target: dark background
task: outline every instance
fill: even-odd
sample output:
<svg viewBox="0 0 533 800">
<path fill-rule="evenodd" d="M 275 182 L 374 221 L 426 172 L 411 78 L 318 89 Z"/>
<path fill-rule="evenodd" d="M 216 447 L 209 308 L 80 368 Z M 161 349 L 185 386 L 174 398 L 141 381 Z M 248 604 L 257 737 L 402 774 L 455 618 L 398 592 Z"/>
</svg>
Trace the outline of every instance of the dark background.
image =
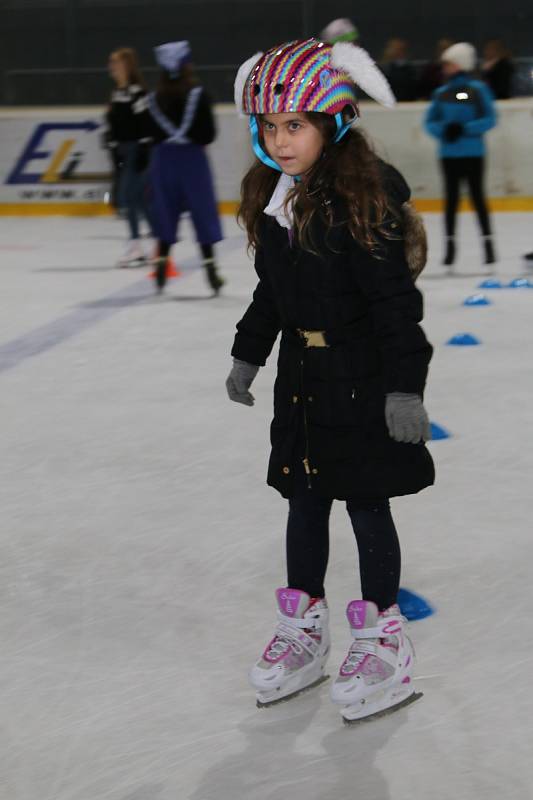
<svg viewBox="0 0 533 800">
<path fill-rule="evenodd" d="M 0 0 L 0 102 L 9 105 L 103 103 L 111 89 L 106 67 L 109 52 L 118 46 L 132 46 L 138 49 L 148 83 L 153 83 L 156 73 L 152 56 L 152 46 L 169 40 L 189 39 L 200 77 L 217 101 L 231 101 L 233 79 L 236 67 L 251 54 L 283 41 L 317 34 L 326 23 L 339 16 L 350 16 L 360 29 L 362 45 L 379 61 L 386 40 L 396 35 L 410 41 L 413 60 L 431 59 L 436 40 L 443 36 L 470 41 L 480 48 L 486 38 L 501 37 L 518 59 L 517 94 L 533 93 L 531 75 L 533 52 L 533 0 L 469 0 L 449 0 L 445 3 L 389 0 L 356 3 L 343 0 L 142 0 Z"/>
</svg>

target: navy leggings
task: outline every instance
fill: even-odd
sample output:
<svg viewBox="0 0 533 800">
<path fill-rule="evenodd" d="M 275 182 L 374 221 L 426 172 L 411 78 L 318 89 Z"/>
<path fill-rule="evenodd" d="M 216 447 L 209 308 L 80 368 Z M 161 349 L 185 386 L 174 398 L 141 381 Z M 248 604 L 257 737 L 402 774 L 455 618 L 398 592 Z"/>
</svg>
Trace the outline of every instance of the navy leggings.
<svg viewBox="0 0 533 800">
<path fill-rule="evenodd" d="M 139 239 L 140 231 L 140 218 L 145 217 L 151 230 L 151 211 L 149 205 L 147 177 L 147 171 L 138 172 L 135 163 L 139 146 L 136 141 L 119 143 L 118 147 L 119 153 L 123 160 L 123 165 L 120 171 L 118 181 L 118 194 L 117 199 L 118 205 L 126 210 L 128 225 L 131 239 Z"/>
<path fill-rule="evenodd" d="M 461 158 L 441 158 L 441 165 L 444 177 L 446 194 L 445 225 L 446 235 L 450 237 L 455 235 L 457 210 L 459 202 L 460 186 L 463 180 L 467 182 L 472 203 L 475 209 L 481 231 L 484 236 L 491 236 L 491 228 L 489 214 L 485 200 L 483 183 L 484 165 L 484 157 L 465 157 Z"/>
<path fill-rule="evenodd" d="M 400 545 L 387 498 L 365 503 L 348 500 L 346 504 L 356 539 L 358 549 L 361 585 L 363 599 L 375 602 L 381 611 L 396 603 L 399 586 L 401 565 Z M 305 591 L 312 597 L 325 597 L 324 582 L 329 556 L 329 518 L 333 500 L 316 496 L 311 490 L 305 489 L 290 498 L 286 541 L 288 580 L 288 587 Z"/>
</svg>

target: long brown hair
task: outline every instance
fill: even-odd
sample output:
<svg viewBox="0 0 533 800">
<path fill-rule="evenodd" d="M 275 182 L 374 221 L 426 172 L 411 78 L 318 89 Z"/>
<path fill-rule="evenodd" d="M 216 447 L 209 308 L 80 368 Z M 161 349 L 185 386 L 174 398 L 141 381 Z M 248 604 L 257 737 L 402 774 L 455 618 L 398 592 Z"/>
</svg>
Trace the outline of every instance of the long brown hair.
<svg viewBox="0 0 533 800">
<path fill-rule="evenodd" d="M 137 52 L 135 49 L 127 47 L 122 47 L 112 51 L 109 58 L 118 58 L 125 64 L 127 73 L 127 79 L 128 85 L 136 84 L 145 89 L 145 83 L 141 71 Z"/>
<path fill-rule="evenodd" d="M 310 224 L 317 213 L 325 218 L 329 225 L 333 224 L 324 201 L 330 192 L 340 198 L 346 211 L 346 219 L 342 221 L 347 225 L 352 237 L 368 250 L 375 249 L 378 237 L 389 208 L 389 204 L 383 187 L 378 157 L 361 131 L 351 129 L 338 144 L 332 143 L 337 128 L 331 115 L 308 111 L 305 116 L 322 133 L 325 145 L 323 154 L 303 180 L 297 182 L 287 197 L 287 206 L 292 203 L 295 229 L 301 246 L 310 252 L 317 253 L 317 243 L 313 241 Z M 241 187 L 241 201 L 237 217 L 247 232 L 249 246 L 255 249 L 259 244 L 259 224 L 263 210 L 268 203 L 279 178 L 279 173 L 257 160 L 244 177 Z"/>
<path fill-rule="evenodd" d="M 166 70 L 162 70 L 159 76 L 156 90 L 158 97 L 175 97 L 182 98 L 186 96 L 191 88 L 199 84 L 191 64 L 185 64 L 181 69 L 176 77 L 172 77 Z"/>
</svg>

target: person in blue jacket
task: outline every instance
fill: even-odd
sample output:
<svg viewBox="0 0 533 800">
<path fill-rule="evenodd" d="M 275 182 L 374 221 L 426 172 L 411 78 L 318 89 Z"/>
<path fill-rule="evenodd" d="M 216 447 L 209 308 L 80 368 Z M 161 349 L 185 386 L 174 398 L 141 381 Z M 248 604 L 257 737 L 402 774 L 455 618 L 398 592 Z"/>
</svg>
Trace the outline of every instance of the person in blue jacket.
<svg viewBox="0 0 533 800">
<path fill-rule="evenodd" d="M 496 125 L 497 119 L 493 96 L 487 85 L 471 76 L 476 63 L 476 50 L 470 43 L 462 42 L 453 45 L 443 52 L 441 58 L 447 83 L 435 91 L 425 117 L 425 129 L 440 142 L 439 153 L 444 180 L 446 199 L 445 215 L 446 249 L 443 263 L 449 266 L 454 263 L 456 255 L 455 231 L 460 185 L 463 180 L 467 182 L 471 199 L 477 214 L 483 238 L 485 263 L 492 264 L 496 259 L 493 243 L 490 220 L 484 193 L 483 183 L 485 156 L 484 134 Z"/>
</svg>

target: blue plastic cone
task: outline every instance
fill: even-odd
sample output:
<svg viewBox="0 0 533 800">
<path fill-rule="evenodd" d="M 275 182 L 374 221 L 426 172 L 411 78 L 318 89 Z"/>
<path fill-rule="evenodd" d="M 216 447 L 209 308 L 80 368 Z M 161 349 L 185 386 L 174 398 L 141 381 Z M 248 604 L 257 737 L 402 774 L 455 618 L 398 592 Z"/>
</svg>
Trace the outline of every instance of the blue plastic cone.
<svg viewBox="0 0 533 800">
<path fill-rule="evenodd" d="M 517 278 L 513 280 L 508 284 L 508 288 L 533 288 L 533 283 L 527 278 Z"/>
<path fill-rule="evenodd" d="M 446 439 L 451 437 L 451 433 L 444 428 L 435 423 L 431 422 L 431 440 L 434 441 Z"/>
<path fill-rule="evenodd" d="M 499 289 L 503 288 L 503 284 L 500 280 L 494 279 L 487 279 L 483 281 L 478 285 L 478 289 Z"/>
<path fill-rule="evenodd" d="M 472 346 L 479 345 L 482 343 L 474 335 L 467 333 L 459 333 L 450 338 L 446 343 L 447 345 L 454 346 Z"/>
<path fill-rule="evenodd" d="M 404 588 L 400 588 L 398 592 L 397 601 L 400 608 L 401 612 L 408 620 L 413 621 L 423 619 L 433 614 L 435 610 L 428 601 L 421 596 Z"/>
<path fill-rule="evenodd" d="M 487 306 L 493 303 L 485 295 L 481 294 L 476 294 L 466 298 L 462 305 L 467 306 Z"/>
</svg>

